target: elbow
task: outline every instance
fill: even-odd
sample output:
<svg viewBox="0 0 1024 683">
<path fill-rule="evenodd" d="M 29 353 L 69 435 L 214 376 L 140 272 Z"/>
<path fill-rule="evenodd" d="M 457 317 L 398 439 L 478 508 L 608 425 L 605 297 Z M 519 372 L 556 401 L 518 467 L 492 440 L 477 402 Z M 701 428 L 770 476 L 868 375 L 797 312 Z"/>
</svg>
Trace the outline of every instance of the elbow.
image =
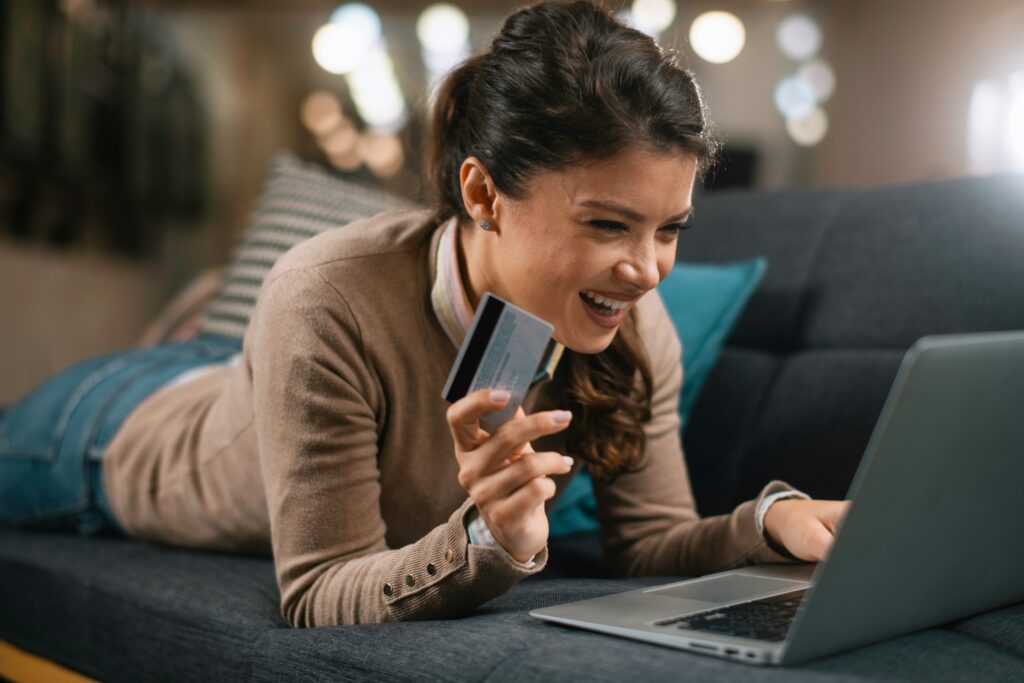
<svg viewBox="0 0 1024 683">
<path fill-rule="evenodd" d="M 387 606 L 374 595 L 357 591 L 342 591 L 339 595 L 329 591 L 318 590 L 319 583 L 316 582 L 303 590 L 283 591 L 280 603 L 280 613 L 285 622 L 292 628 L 300 629 L 327 626 L 386 623 L 396 620 Z"/>
<path fill-rule="evenodd" d="M 643 551 L 635 544 L 614 548 L 610 548 L 605 552 L 611 576 L 615 578 L 631 578 L 645 575 L 642 564 Z"/>
<path fill-rule="evenodd" d="M 308 608 L 309 602 L 307 599 L 308 592 L 302 594 L 289 596 L 283 594 L 280 603 L 280 613 L 285 622 L 292 628 L 297 629 L 314 627 L 318 625 L 313 617 L 312 611 Z"/>
</svg>

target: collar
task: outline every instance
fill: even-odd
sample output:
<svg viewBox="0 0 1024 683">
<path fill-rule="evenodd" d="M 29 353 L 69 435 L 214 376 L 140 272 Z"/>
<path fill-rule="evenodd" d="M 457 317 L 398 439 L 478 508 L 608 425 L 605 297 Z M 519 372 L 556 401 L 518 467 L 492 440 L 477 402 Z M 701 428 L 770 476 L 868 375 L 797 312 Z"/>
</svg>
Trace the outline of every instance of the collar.
<svg viewBox="0 0 1024 683">
<path fill-rule="evenodd" d="M 456 347 L 460 347 L 473 318 L 473 312 L 466 294 L 459 269 L 457 247 L 457 235 L 458 221 L 455 215 L 442 227 L 435 257 L 436 269 L 431 295 L 434 311 L 443 329 Z"/>
<path fill-rule="evenodd" d="M 432 306 L 440 324 L 456 348 L 460 347 L 472 321 L 474 312 L 470 305 L 459 269 L 457 242 L 458 219 L 455 215 L 440 229 L 440 236 L 436 241 L 434 257 L 434 280 L 431 293 Z M 553 377 L 555 370 L 564 350 L 564 346 L 552 339 L 534 382 L 544 379 L 549 380 Z"/>
</svg>

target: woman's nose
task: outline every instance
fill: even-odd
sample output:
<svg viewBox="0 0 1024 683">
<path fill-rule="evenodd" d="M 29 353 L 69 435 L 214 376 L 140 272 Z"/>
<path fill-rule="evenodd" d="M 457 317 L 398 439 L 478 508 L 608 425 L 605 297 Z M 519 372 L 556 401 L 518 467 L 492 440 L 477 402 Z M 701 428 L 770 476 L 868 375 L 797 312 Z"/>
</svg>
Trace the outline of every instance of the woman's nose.
<svg viewBox="0 0 1024 683">
<path fill-rule="evenodd" d="M 639 290 L 646 291 L 654 288 L 660 282 L 660 275 L 655 251 L 652 247 L 635 253 L 630 257 L 624 259 L 617 264 L 615 271 L 619 278 L 631 284 Z"/>
</svg>

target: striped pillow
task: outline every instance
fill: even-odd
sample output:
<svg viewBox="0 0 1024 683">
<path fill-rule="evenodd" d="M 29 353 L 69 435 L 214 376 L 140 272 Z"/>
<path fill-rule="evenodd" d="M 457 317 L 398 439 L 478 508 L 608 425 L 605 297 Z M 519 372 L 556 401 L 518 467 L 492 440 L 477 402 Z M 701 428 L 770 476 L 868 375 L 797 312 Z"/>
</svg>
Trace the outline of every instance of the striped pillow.
<svg viewBox="0 0 1024 683">
<path fill-rule="evenodd" d="M 294 245 L 323 231 L 389 210 L 417 207 L 413 203 L 387 192 L 341 179 L 316 166 L 304 163 L 290 153 L 282 153 L 275 158 L 261 195 L 260 202 L 241 243 L 235 247 L 225 280 L 206 311 L 200 330 L 204 333 L 242 339 L 250 320 L 261 285 L 277 259 Z"/>
</svg>

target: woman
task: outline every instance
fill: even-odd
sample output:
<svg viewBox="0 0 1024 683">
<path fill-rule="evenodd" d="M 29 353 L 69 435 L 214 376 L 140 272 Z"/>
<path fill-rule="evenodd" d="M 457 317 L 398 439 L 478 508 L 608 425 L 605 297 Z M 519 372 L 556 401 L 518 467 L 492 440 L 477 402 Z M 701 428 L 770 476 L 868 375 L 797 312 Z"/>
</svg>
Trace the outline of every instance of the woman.
<svg viewBox="0 0 1024 683">
<path fill-rule="evenodd" d="M 689 224 L 694 179 L 714 153 L 695 82 L 650 40 L 589 3 L 539 5 L 512 14 L 487 52 L 464 63 L 448 77 L 436 96 L 431 170 L 438 202 L 434 210 L 381 215 L 307 240 L 280 259 L 265 282 L 239 358 L 212 340 L 107 357 L 57 375 L 64 394 L 45 385 L 16 406 L 1 427 L 10 456 L 22 452 L 31 471 L 9 459 L 0 478 L 7 498 L 28 479 L 65 492 L 65 506 L 21 493 L 22 508 L 7 502 L 6 518 L 48 520 L 74 509 L 79 530 L 92 531 L 105 520 L 142 539 L 212 549 L 273 553 L 285 619 L 295 627 L 442 617 L 463 613 L 542 569 L 547 557 L 547 504 L 585 462 L 594 478 L 604 540 L 611 564 L 622 574 L 697 574 L 755 562 L 820 559 L 827 551 L 845 503 L 812 500 L 777 481 L 727 516 L 698 518 L 681 456 L 677 403 L 682 381 L 679 340 L 654 288 L 674 264 L 677 234 Z M 478 422 L 509 399 L 500 392 L 480 391 L 447 406 L 438 398 L 476 304 L 489 290 L 551 322 L 566 351 L 552 379 L 536 382 L 516 418 L 489 435 Z M 91 456 L 83 482 L 82 453 Z"/>
</svg>

